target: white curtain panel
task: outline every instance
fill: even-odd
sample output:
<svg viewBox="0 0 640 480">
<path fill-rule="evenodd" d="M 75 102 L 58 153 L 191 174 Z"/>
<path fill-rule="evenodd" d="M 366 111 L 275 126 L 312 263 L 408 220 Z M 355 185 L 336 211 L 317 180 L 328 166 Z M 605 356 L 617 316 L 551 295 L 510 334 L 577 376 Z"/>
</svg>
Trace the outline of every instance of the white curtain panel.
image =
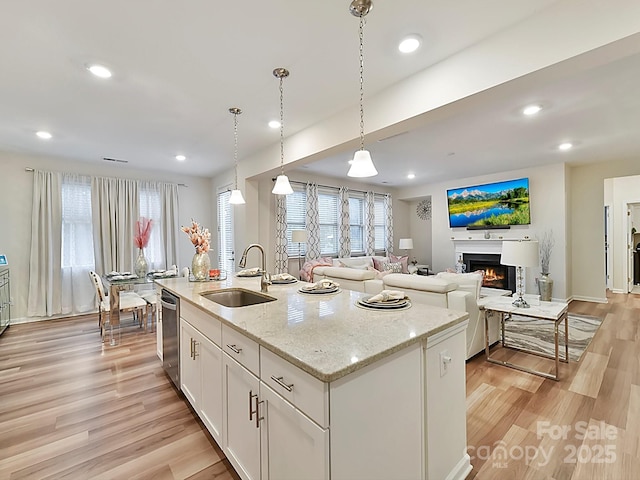
<svg viewBox="0 0 640 480">
<path fill-rule="evenodd" d="M 62 218 L 61 177 L 59 173 L 46 172 L 34 170 L 32 214 L 31 221 L 31 245 L 29 267 L 29 283 L 27 315 L 31 317 L 36 316 L 49 316 L 62 313 L 61 298 L 61 232 Z"/>
<path fill-rule="evenodd" d="M 386 230 L 385 235 L 386 247 L 387 255 L 393 254 L 393 223 L 392 202 L 392 198 L 390 194 L 386 194 L 384 197 L 385 225 Z"/>
<path fill-rule="evenodd" d="M 366 255 L 371 256 L 375 255 L 375 196 L 374 192 L 370 191 L 365 193 L 365 249 Z"/>
<path fill-rule="evenodd" d="M 275 273 L 283 273 L 288 271 L 287 237 L 287 220 L 286 195 L 276 195 L 276 231 L 275 254 Z"/>
<path fill-rule="evenodd" d="M 95 265 L 97 273 L 101 274 L 113 271 L 132 271 L 135 249 L 134 240 L 135 223 L 138 219 L 139 201 L 138 182 L 134 180 L 98 177 L 93 177 L 92 182 L 92 202 L 93 230 L 95 257 Z"/>
<path fill-rule="evenodd" d="M 65 173 L 62 176 L 62 272 L 61 276 L 62 288 L 62 313 L 66 315 L 84 313 L 95 310 L 95 289 L 88 273 L 94 269 L 94 258 L 91 209 L 91 177 Z"/>
<path fill-rule="evenodd" d="M 340 187 L 339 195 L 341 212 L 339 234 L 339 257 L 343 258 L 351 256 L 351 244 L 350 237 L 351 237 L 350 226 L 349 191 L 348 187 Z"/>
<path fill-rule="evenodd" d="M 307 205 L 306 212 L 306 226 L 308 238 L 307 241 L 307 247 L 306 260 L 312 260 L 316 259 L 321 256 L 320 241 L 320 234 L 318 202 L 318 188 L 316 183 L 306 183 L 306 190 Z"/>
<path fill-rule="evenodd" d="M 177 245 L 177 241 L 176 234 L 180 232 L 179 215 L 179 205 L 178 184 L 172 183 L 160 183 L 159 185 L 161 204 L 161 213 L 163 222 L 161 232 L 161 241 L 164 247 L 164 252 L 166 265 L 166 269 L 178 264 Z"/>
</svg>

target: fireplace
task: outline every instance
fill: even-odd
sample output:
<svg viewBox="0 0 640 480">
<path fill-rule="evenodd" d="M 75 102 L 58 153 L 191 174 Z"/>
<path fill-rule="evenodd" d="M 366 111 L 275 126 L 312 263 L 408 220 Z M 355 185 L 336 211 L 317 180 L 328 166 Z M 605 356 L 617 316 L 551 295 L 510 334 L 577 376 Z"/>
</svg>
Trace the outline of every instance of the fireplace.
<svg viewBox="0 0 640 480">
<path fill-rule="evenodd" d="M 466 267 L 466 272 L 471 272 L 479 270 L 483 270 L 485 274 L 483 282 L 483 287 L 490 288 L 494 288 L 516 291 L 516 270 L 514 266 L 500 265 L 500 254 L 479 253 L 463 253 L 463 261 Z"/>
</svg>

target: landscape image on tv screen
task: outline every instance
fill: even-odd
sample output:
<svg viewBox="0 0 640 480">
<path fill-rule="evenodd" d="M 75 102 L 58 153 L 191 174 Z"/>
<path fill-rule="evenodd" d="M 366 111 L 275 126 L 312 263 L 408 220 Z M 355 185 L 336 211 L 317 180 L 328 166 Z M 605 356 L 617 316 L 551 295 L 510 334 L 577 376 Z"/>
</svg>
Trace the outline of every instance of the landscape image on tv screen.
<svg viewBox="0 0 640 480">
<path fill-rule="evenodd" d="M 456 189 L 447 190 L 448 211 L 450 227 L 492 227 L 512 225 L 526 225 L 530 223 L 529 186 L 528 177 L 514 180 L 493 183 Z"/>
</svg>

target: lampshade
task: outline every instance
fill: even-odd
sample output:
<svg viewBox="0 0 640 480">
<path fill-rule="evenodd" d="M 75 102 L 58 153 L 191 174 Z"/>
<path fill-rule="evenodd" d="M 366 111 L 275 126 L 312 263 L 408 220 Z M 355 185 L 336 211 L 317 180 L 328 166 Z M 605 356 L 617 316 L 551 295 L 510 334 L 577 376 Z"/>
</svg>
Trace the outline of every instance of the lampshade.
<svg viewBox="0 0 640 480">
<path fill-rule="evenodd" d="M 413 249 L 413 240 L 410 238 L 404 238 L 399 240 L 399 249 L 404 250 L 409 250 Z"/>
<path fill-rule="evenodd" d="M 372 161 L 369 151 L 365 150 L 359 150 L 354 153 L 354 157 L 350 168 L 348 172 L 348 176 L 361 178 L 374 176 L 379 174 Z"/>
<path fill-rule="evenodd" d="M 293 193 L 293 190 L 290 184 L 287 176 L 282 174 L 277 176 L 275 185 L 272 191 L 273 194 L 284 195 L 288 195 Z"/>
<path fill-rule="evenodd" d="M 229 203 L 237 205 L 238 204 L 245 204 L 245 201 L 241 192 L 239 189 L 235 189 L 231 191 L 231 194 L 229 199 Z"/>
<path fill-rule="evenodd" d="M 503 241 L 500 263 L 504 265 L 531 267 L 537 266 L 539 262 L 539 246 L 538 241 Z"/>
<path fill-rule="evenodd" d="M 307 234 L 306 230 L 293 230 L 292 233 L 292 242 L 295 243 L 306 243 L 307 239 Z"/>
</svg>

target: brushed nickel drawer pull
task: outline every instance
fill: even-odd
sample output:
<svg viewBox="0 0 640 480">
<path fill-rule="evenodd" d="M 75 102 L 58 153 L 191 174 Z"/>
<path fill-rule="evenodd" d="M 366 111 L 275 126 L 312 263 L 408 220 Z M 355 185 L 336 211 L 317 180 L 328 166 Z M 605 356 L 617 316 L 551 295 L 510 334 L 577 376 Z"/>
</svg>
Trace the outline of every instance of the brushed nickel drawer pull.
<svg viewBox="0 0 640 480">
<path fill-rule="evenodd" d="M 199 357 L 199 353 L 197 351 L 197 347 L 199 344 L 194 338 L 193 343 L 193 359 L 195 360 L 198 355 Z"/>
<path fill-rule="evenodd" d="M 257 404 L 258 394 L 254 395 L 251 389 L 249 392 L 249 421 L 253 421 L 253 414 L 256 413 L 256 418 L 257 416 L 257 406 L 255 413 L 252 409 L 252 401 L 255 396 L 256 400 L 256 406 Z"/>
<path fill-rule="evenodd" d="M 290 392 L 292 392 L 294 384 L 288 384 L 284 383 L 283 378 L 283 376 L 277 377 L 276 378 L 273 374 L 271 377 L 272 380 L 285 389 Z"/>
<path fill-rule="evenodd" d="M 259 405 L 265 402 L 263 401 L 259 401 L 258 399 L 258 395 L 255 396 L 256 402 L 255 408 L 256 420 L 256 425 L 255 423 L 256 428 L 260 428 L 259 422 L 265 418 L 260 416 L 259 415 Z"/>
<path fill-rule="evenodd" d="M 235 344 L 231 345 L 227 344 L 226 346 L 235 353 L 238 354 L 240 354 L 242 350 L 242 348 L 237 348 Z"/>
</svg>

